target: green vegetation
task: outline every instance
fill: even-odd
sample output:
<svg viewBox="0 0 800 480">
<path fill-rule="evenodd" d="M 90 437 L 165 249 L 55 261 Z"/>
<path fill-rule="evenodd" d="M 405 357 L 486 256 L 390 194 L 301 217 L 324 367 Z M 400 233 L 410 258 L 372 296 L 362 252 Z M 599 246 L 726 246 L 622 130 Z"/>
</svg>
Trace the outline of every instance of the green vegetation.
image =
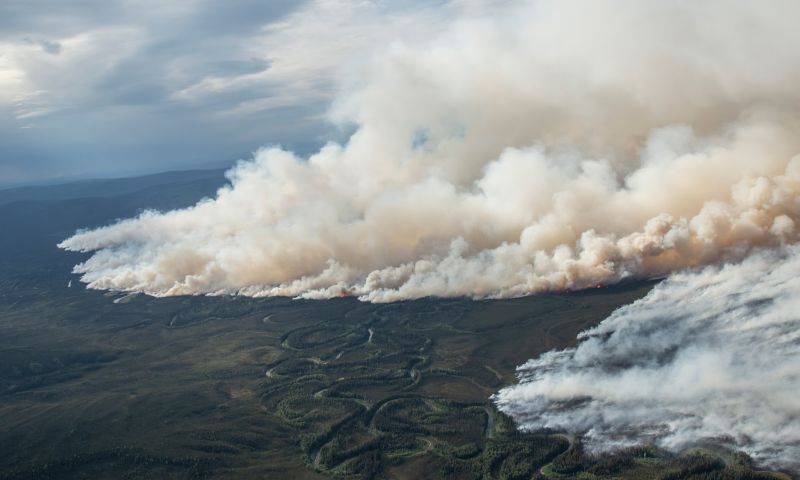
<svg viewBox="0 0 800 480">
<path fill-rule="evenodd" d="M 503 301 L 430 300 L 371 306 L 348 299 L 319 302 L 282 299 L 207 298 L 193 297 L 160 299 L 138 296 L 114 304 L 117 295 L 18 281 L 3 288 L 0 297 L 0 450 L 0 479 L 59 478 L 417 478 L 490 479 L 573 478 L 748 479 L 776 478 L 753 470 L 745 457 L 706 451 L 676 457 L 653 448 L 636 448 L 599 456 L 583 450 L 580 440 L 552 432 L 518 433 L 510 419 L 494 409 L 488 396 L 514 380 L 514 367 L 541 352 L 573 343 L 576 333 L 644 293 L 649 285 L 632 285 L 575 294 L 551 295 Z"/>
</svg>

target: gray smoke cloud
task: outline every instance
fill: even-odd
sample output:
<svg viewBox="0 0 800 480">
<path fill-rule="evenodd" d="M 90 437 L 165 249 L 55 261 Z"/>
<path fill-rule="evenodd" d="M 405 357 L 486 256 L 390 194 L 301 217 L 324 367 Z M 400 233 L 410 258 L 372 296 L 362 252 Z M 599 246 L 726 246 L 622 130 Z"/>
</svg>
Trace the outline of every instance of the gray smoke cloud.
<svg viewBox="0 0 800 480">
<path fill-rule="evenodd" d="M 800 283 L 800 249 L 793 247 L 782 253 L 765 252 L 752 255 L 742 263 L 677 274 L 657 286 L 647 297 L 620 309 L 596 327 L 582 333 L 577 348 L 550 352 L 519 367 L 520 384 L 500 391 L 494 398 L 500 409 L 512 415 L 524 429 L 552 428 L 585 434 L 589 444 L 599 449 L 649 440 L 674 451 L 707 439 L 745 450 L 756 459 L 768 465 L 799 470 L 800 466 L 800 355 Z"/>
<path fill-rule="evenodd" d="M 480 5 L 474 2 L 437 37 L 397 40 L 352 74 L 332 110 L 334 120 L 358 126 L 346 145 L 330 144 L 306 160 L 277 147 L 263 149 L 228 173 L 230 185 L 190 209 L 147 213 L 103 228 L 79 232 L 59 244 L 63 249 L 95 253 L 75 270 L 90 287 L 162 295 L 212 293 L 323 298 L 349 294 L 374 303 L 429 296 L 502 297 L 610 283 L 626 278 L 659 276 L 688 267 L 743 258 L 752 248 L 796 242 L 798 233 L 800 177 L 800 33 L 793 19 L 800 18 L 800 3 L 787 1 L 740 1 L 674 2 L 544 0 Z"/>
</svg>

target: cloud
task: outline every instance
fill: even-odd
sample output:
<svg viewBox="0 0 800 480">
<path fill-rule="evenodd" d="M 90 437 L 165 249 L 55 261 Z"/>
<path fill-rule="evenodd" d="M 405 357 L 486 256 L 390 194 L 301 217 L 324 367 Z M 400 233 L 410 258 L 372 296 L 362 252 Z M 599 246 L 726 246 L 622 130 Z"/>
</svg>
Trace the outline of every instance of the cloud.
<svg viewBox="0 0 800 480">
<path fill-rule="evenodd" d="M 53 41 L 45 40 L 39 40 L 28 38 L 22 40 L 31 44 L 39 46 L 43 51 L 50 54 L 55 55 L 59 54 L 61 50 L 61 44 L 57 42 Z"/>
<path fill-rule="evenodd" d="M 800 309 L 798 304 L 800 252 L 796 246 L 781 252 L 758 252 L 741 263 L 675 275 L 658 285 L 647 297 L 620 309 L 596 327 L 582 333 L 577 348 L 549 352 L 519 367 L 520 384 L 502 390 L 494 398 L 500 409 L 512 415 L 523 429 L 553 428 L 584 434 L 591 447 L 602 449 L 649 440 L 676 451 L 704 440 L 742 448 L 756 459 L 774 467 L 800 469 L 800 407 L 796 394 L 800 386 Z"/>
<path fill-rule="evenodd" d="M 14 145 L 0 147 L 0 160 L 20 173 L 18 178 L 1 178 L 0 182 L 44 178 L 56 171 L 85 176 L 120 175 L 158 169 L 195 167 L 212 163 L 229 164 L 266 142 L 281 142 L 305 152 L 318 147 L 331 129 L 323 118 L 337 87 L 340 69 L 366 55 L 372 47 L 400 37 L 410 24 L 409 35 L 431 29 L 452 7 L 409 9 L 418 2 L 350 2 L 326 0 L 260 2 L 256 0 L 155 2 L 110 1 L 32 2 L 9 0 L 0 5 L 0 107 L 10 113 L 10 122 L 0 124 L 0 135 L 20 138 Z"/>
<path fill-rule="evenodd" d="M 798 236 L 800 176 L 798 95 L 800 36 L 790 20 L 800 7 L 792 2 L 728 2 L 678 3 L 539 1 L 493 5 L 491 16 L 473 3 L 461 4 L 445 30 L 434 38 L 394 42 L 357 69 L 334 104 L 333 119 L 357 129 L 346 144 L 331 143 L 307 159 L 278 148 L 267 148 L 229 172 L 230 185 L 193 208 L 170 212 L 151 212 L 101 229 L 80 232 L 61 243 L 61 248 L 95 253 L 75 269 L 91 287 L 164 295 L 210 293 L 328 297 L 350 294 L 375 303 L 428 296 L 502 297 L 612 283 L 627 278 L 662 276 L 687 267 L 741 259 L 754 248 L 792 244 Z M 306 47 L 298 40 L 317 31 L 326 9 L 296 12 L 270 28 L 302 54 Z M 275 63 L 259 75 L 288 75 L 293 68 L 288 57 L 275 57 Z M 214 88 L 230 89 L 227 79 Z M 743 41 L 742 25 L 752 32 Z"/>
</svg>

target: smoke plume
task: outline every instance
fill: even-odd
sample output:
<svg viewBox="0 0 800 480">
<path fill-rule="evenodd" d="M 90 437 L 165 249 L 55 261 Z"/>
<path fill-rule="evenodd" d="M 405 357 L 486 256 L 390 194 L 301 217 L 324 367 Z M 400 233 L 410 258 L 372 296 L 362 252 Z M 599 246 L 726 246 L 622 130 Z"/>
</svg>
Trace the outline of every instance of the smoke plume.
<svg viewBox="0 0 800 480">
<path fill-rule="evenodd" d="M 796 292 L 800 291 L 800 250 L 793 246 L 786 253 L 764 252 L 750 256 L 744 263 L 673 275 L 641 300 L 620 309 L 595 328 L 581 333 L 578 348 L 550 352 L 518 368 L 521 384 L 504 389 L 494 397 L 500 408 L 515 417 L 524 429 L 553 428 L 583 433 L 591 445 L 601 449 L 648 440 L 676 450 L 705 439 L 741 448 L 765 464 L 800 470 L 800 402 L 796 399 L 800 386 L 800 300 Z"/>
<path fill-rule="evenodd" d="M 453 1 L 462 13 L 435 37 L 398 38 L 345 76 L 341 95 L 331 108 L 331 119 L 356 132 L 343 144 L 331 143 L 306 159 L 277 147 L 265 148 L 227 173 L 229 184 L 191 208 L 165 212 L 149 211 L 106 227 L 78 232 L 59 247 L 93 254 L 75 269 L 89 287 L 159 295 L 224 294 L 318 298 L 352 295 L 366 301 L 383 302 L 431 296 L 503 297 L 608 284 L 625 279 L 674 275 L 644 299 L 621 310 L 583 336 L 576 349 L 551 352 L 521 367 L 522 384 L 499 392 L 496 402 L 528 428 L 551 427 L 585 433 L 598 449 L 648 438 L 672 449 L 710 436 L 743 448 L 763 461 L 797 468 L 800 440 L 797 394 L 800 389 L 798 293 L 800 197 L 800 2 L 732 0 L 653 2 L 640 0 L 483 2 Z"/>
<path fill-rule="evenodd" d="M 60 244 L 63 249 L 95 253 L 75 269 L 90 287 L 162 295 L 209 293 L 324 298 L 346 294 L 376 302 L 431 296 L 505 297 L 557 289 L 575 289 L 637 277 L 659 276 L 683 268 L 743 258 L 751 249 L 796 242 L 798 233 L 800 177 L 800 31 L 796 27 L 800 3 L 739 1 L 673 2 L 543 0 L 469 9 L 435 38 L 398 41 L 380 50 L 335 103 L 331 117 L 357 128 L 346 144 L 329 144 L 307 159 L 278 148 L 265 148 L 227 173 L 231 184 L 191 208 L 167 212 L 149 211 L 106 227 L 77 233 Z"/>
</svg>

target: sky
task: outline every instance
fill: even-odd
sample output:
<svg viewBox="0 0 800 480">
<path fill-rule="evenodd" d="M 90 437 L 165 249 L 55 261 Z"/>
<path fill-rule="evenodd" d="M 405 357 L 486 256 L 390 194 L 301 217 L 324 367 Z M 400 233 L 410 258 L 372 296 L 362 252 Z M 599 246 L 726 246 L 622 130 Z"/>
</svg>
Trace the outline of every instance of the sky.
<svg viewBox="0 0 800 480">
<path fill-rule="evenodd" d="M 328 117 L 333 97 L 349 82 L 357 82 L 357 67 L 379 46 L 432 31 L 456 9 L 471 8 L 472 1 L 439 2 L 340 0 L 183 0 L 166 2 L 147 0 L 6 0 L 0 3 L 0 185 L 31 182 L 50 182 L 75 178 L 121 176 L 177 169 L 206 168 L 230 165 L 264 145 L 279 144 L 300 153 L 310 153 L 329 140 L 342 140 L 352 130 L 346 125 L 332 123 Z"/>
</svg>

